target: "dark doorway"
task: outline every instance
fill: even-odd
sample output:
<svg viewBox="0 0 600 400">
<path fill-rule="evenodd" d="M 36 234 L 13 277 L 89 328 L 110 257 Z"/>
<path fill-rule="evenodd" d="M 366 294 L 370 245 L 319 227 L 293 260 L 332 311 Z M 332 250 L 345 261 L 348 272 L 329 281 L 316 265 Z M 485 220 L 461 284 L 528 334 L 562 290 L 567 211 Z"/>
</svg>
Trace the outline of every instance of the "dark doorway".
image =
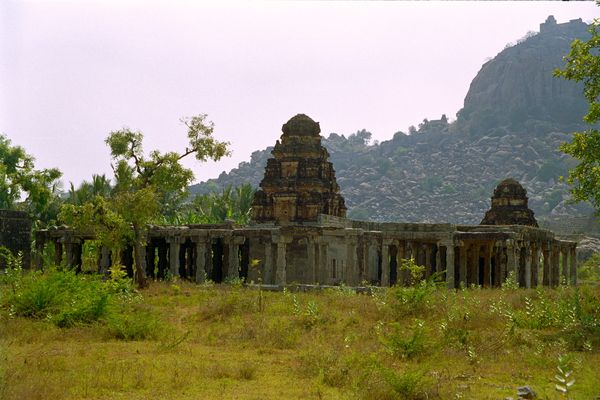
<svg viewBox="0 0 600 400">
<path fill-rule="evenodd" d="M 133 262 L 134 264 L 133 255 L 133 247 L 131 246 L 126 246 L 123 250 L 121 254 L 121 262 L 125 267 L 127 274 L 128 277 L 133 278 Z"/>
<path fill-rule="evenodd" d="M 454 269 L 454 276 L 455 288 L 460 286 L 460 272 L 461 258 L 461 254 L 460 247 L 455 247 L 454 249 L 455 259 L 454 257 L 455 262 Z M 466 251 L 465 254 L 466 256 Z"/>
<path fill-rule="evenodd" d="M 213 239 L 211 247 L 212 253 L 212 267 L 210 272 L 209 277 L 213 282 L 217 283 L 221 283 L 223 280 L 223 266 L 224 250 L 223 239 L 217 238 L 218 239 Z"/>
<path fill-rule="evenodd" d="M 394 286 L 397 282 L 398 272 L 398 263 L 397 256 L 398 250 L 396 246 L 390 246 L 389 250 L 390 252 L 390 286 Z"/>
</svg>

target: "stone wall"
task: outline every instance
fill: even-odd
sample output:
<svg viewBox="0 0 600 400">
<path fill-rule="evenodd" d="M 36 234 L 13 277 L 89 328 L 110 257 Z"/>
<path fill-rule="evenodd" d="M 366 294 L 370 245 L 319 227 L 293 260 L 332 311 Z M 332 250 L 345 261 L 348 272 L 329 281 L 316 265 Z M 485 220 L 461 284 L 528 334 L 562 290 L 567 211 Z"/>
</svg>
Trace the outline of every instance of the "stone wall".
<svg viewBox="0 0 600 400">
<path fill-rule="evenodd" d="M 16 256 L 18 252 L 22 252 L 23 256 L 23 268 L 29 268 L 31 264 L 31 231 L 32 223 L 25 212 L 6 210 L 0 210 L 0 245 L 7 248 Z M 6 268 L 6 260 L 0 256 L 0 269 Z"/>
</svg>

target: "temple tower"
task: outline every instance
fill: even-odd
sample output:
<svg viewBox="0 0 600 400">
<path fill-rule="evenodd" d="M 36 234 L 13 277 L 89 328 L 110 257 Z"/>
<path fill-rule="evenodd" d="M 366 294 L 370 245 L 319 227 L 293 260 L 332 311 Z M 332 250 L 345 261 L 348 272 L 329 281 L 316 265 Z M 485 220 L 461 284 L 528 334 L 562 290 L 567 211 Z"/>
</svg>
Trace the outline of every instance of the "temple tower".
<svg viewBox="0 0 600 400">
<path fill-rule="evenodd" d="M 257 222 L 273 222 L 280 223 L 317 221 L 318 214 L 325 214 L 344 218 L 346 214 L 345 203 L 336 180 L 332 163 L 328 161 L 329 154 L 321 143 L 319 123 L 304 114 L 298 114 L 283 125 L 281 141 L 277 141 L 272 152 L 273 158 L 268 159 L 264 177 L 254 198 L 252 208 L 252 221 Z"/>
<path fill-rule="evenodd" d="M 528 201 L 527 192 L 520 183 L 513 179 L 509 178 L 504 180 L 495 188 L 494 193 L 491 199 L 491 209 L 487 211 L 480 225 L 524 225 L 538 227 L 538 223 L 534 217 L 534 212 L 528 208 Z"/>
</svg>

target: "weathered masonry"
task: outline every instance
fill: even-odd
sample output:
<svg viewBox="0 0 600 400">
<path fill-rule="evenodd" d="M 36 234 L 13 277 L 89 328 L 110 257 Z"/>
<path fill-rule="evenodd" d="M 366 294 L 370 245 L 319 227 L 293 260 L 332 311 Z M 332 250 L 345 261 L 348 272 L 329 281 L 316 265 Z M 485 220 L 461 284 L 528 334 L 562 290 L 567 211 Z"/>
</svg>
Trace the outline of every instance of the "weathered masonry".
<svg viewBox="0 0 600 400">
<path fill-rule="evenodd" d="M 146 248 L 145 270 L 150 277 L 160 279 L 170 275 L 201 282 L 207 279 L 217 282 L 237 278 L 270 284 L 300 283 L 330 285 L 341 284 L 356 286 L 366 283 L 384 286 L 408 283 L 407 272 L 400 268 L 401 260 L 412 257 L 420 265 L 425 266 L 426 277 L 439 272 L 450 289 L 464 285 L 499 286 L 512 273 L 522 287 L 555 286 L 561 281 L 576 285 L 576 242 L 557 240 L 552 232 L 538 228 L 532 211 L 528 208 L 525 188 L 511 178 L 500 183 L 494 192 L 491 208 L 480 225 L 384 223 L 355 221 L 344 218 L 346 209 L 326 150 L 320 145 L 320 126 L 305 115 L 297 115 L 284 125 L 281 140 L 276 145 L 253 203 L 253 222 L 246 227 L 228 223 L 214 225 L 154 226 L 149 229 Z M 37 232 L 36 243 L 40 252 L 49 244 L 53 244 L 57 260 L 74 266 L 81 265 L 81 247 L 83 242 L 92 238 L 63 227 Z M 112 262 L 110 252 L 104 248 L 98 258 L 98 269 L 104 273 Z M 121 262 L 132 275 L 133 258 L 130 248 L 121 252 Z"/>
<path fill-rule="evenodd" d="M 26 212 L 6 210 L 0 210 L 0 246 L 4 247 L 10 251 L 14 257 L 21 253 L 24 267 L 30 265 L 31 230 L 32 223 Z M 6 259 L 0 256 L 0 269 L 6 268 Z"/>
</svg>

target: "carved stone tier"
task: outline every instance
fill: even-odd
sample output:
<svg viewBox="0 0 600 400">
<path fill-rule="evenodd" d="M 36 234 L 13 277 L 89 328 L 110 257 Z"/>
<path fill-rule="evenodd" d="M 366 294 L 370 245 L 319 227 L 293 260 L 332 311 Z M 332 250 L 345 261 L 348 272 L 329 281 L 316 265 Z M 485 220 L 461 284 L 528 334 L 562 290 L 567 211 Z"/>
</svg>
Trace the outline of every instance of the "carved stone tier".
<svg viewBox="0 0 600 400">
<path fill-rule="evenodd" d="M 274 222 L 278 223 L 316 221 L 319 214 L 325 214 L 344 218 L 346 214 L 345 203 L 335 178 L 335 173 L 327 151 L 321 144 L 320 129 L 319 124 L 304 114 L 298 114 L 283 125 L 281 141 L 277 141 L 272 152 L 273 157 L 268 160 L 264 177 L 260 184 L 261 189 L 256 192 L 252 207 L 252 219 L 256 222 Z"/>
<path fill-rule="evenodd" d="M 520 183 L 513 179 L 509 178 L 504 180 L 497 186 L 491 199 L 491 209 L 487 211 L 480 225 L 524 225 L 538 227 L 538 223 L 534 217 L 534 212 L 528 208 L 528 201 L 527 192 Z"/>
</svg>

